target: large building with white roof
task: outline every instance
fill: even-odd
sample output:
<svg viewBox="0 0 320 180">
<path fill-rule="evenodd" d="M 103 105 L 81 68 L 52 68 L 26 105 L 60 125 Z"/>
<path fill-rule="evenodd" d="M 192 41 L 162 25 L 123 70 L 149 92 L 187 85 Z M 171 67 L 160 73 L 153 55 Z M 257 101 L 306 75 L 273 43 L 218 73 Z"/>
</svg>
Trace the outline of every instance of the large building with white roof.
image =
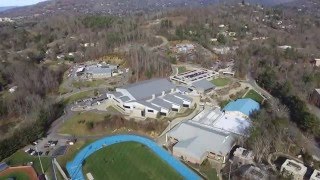
<svg viewBox="0 0 320 180">
<path fill-rule="evenodd" d="M 105 63 L 100 63 L 102 64 L 95 64 L 91 65 L 83 66 L 78 67 L 76 71 L 77 75 L 83 75 L 87 78 L 97 79 L 101 79 L 105 78 L 112 77 L 114 72 L 117 71 L 118 67 L 119 66 L 114 65 L 110 65 Z"/>
<path fill-rule="evenodd" d="M 173 146 L 173 155 L 182 159 L 190 162 L 196 164 L 201 164 L 206 158 L 210 158 L 225 164 L 228 155 L 233 146 L 235 141 L 235 137 L 230 133 L 225 132 L 215 129 L 205 127 L 195 123 L 189 120 L 174 127 L 167 135 L 167 139 Z"/>
<path fill-rule="evenodd" d="M 161 115 L 168 116 L 172 110 L 178 112 L 184 107 L 188 108 L 194 105 L 193 99 L 187 96 L 180 93 L 176 90 L 176 86 L 167 79 L 152 79 L 124 86 L 120 88 L 116 88 L 116 91 L 107 94 L 108 98 L 112 100 L 115 104 L 117 106 L 123 110 L 124 112 L 136 117 L 146 117 L 155 118 Z"/>
<path fill-rule="evenodd" d="M 172 151 L 174 156 L 182 158 L 187 161 L 194 163 L 201 164 L 204 159 L 211 158 L 221 163 L 225 163 L 228 156 L 235 142 L 236 137 L 241 136 L 246 136 L 251 125 L 251 121 L 249 118 L 250 113 L 260 108 L 258 103 L 249 99 L 241 99 L 230 103 L 222 110 L 219 108 L 206 108 L 196 115 L 193 119 L 182 122 L 176 126 L 166 134 L 166 139 L 168 144 L 173 146 Z"/>
</svg>

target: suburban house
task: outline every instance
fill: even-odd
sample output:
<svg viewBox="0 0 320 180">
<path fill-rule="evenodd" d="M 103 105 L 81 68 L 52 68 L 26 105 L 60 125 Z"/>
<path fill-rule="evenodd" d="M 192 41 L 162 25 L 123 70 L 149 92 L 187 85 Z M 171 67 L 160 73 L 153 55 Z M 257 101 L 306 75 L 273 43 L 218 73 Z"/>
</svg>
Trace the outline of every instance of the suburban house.
<svg viewBox="0 0 320 180">
<path fill-rule="evenodd" d="M 315 89 L 311 94 L 309 98 L 309 102 L 320 108 L 320 89 Z"/>
<path fill-rule="evenodd" d="M 242 176 L 243 176 L 244 179 L 257 180 L 266 180 L 270 179 L 267 173 L 263 170 L 258 167 L 250 165 L 244 172 Z"/>
<path fill-rule="evenodd" d="M 316 59 L 315 59 L 310 62 L 315 66 L 318 67 L 320 66 L 320 58 Z"/>
<path fill-rule="evenodd" d="M 235 140 L 234 136 L 230 133 L 223 132 L 216 129 L 209 128 L 196 124 L 189 120 L 185 122 L 181 123 L 174 127 L 171 131 L 167 133 L 167 142 L 173 146 L 172 153 L 173 151 L 173 155 L 186 161 L 196 164 L 200 164 L 207 158 L 214 160 L 221 163 L 225 163 L 232 148 L 234 146 Z"/>
<path fill-rule="evenodd" d="M 253 152 L 246 149 L 242 147 L 239 147 L 234 151 L 233 156 L 233 162 L 238 164 L 240 165 L 249 164 L 253 164 L 254 160 L 254 157 Z"/>
<path fill-rule="evenodd" d="M 293 160 L 287 159 L 282 165 L 280 171 L 283 175 L 287 177 L 290 176 L 295 180 L 303 180 L 305 175 L 307 171 L 307 167 L 303 165 L 303 164 Z"/>
<path fill-rule="evenodd" d="M 310 180 L 320 180 L 320 171 L 318 170 L 314 170 L 310 178 Z"/>
<path fill-rule="evenodd" d="M 146 117 L 155 118 L 161 115 L 165 116 L 169 115 L 173 111 L 180 112 L 182 108 L 191 108 L 194 104 L 193 99 L 176 91 L 176 86 L 167 79 L 152 79 L 124 86 L 116 89 L 116 91 L 114 92 L 107 93 L 108 98 L 112 100 L 115 105 L 121 109 L 126 113 L 136 117 Z"/>
</svg>

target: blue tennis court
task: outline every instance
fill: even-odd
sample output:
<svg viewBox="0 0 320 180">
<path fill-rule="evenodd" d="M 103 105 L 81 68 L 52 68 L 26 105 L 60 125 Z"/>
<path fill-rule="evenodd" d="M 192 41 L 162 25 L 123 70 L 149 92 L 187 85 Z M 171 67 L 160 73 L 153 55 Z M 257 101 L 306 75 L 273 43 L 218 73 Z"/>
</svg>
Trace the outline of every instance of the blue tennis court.
<svg viewBox="0 0 320 180">
<path fill-rule="evenodd" d="M 104 147 L 123 142 L 127 142 L 131 141 L 140 143 L 146 146 L 152 150 L 156 154 L 166 162 L 186 179 L 189 180 L 193 180 L 202 179 L 199 175 L 194 172 L 181 162 L 172 156 L 167 151 L 160 147 L 153 141 L 147 138 L 141 136 L 133 135 L 114 135 L 116 136 L 111 136 L 100 139 L 94 142 L 87 146 L 83 149 L 75 156 L 74 160 L 67 163 L 66 167 L 70 177 L 73 180 L 86 180 L 82 171 L 82 162 L 89 156 L 100 149 Z"/>
</svg>

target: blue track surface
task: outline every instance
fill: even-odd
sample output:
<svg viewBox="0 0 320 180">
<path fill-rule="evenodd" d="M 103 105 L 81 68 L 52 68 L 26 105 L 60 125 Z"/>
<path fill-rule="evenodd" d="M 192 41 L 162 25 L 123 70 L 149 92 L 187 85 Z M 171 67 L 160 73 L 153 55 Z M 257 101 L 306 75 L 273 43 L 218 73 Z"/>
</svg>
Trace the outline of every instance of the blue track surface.
<svg viewBox="0 0 320 180">
<path fill-rule="evenodd" d="M 87 146 L 83 149 L 75 156 L 74 160 L 67 163 L 66 168 L 72 180 L 86 180 L 82 171 L 82 164 L 83 160 L 98 150 L 104 147 L 112 145 L 118 143 L 131 141 L 136 142 L 143 144 L 148 147 L 161 158 L 166 162 L 186 179 L 189 180 L 197 180 L 202 178 L 191 170 L 185 165 L 181 162 L 170 155 L 167 151 L 160 147 L 153 141 L 144 137 L 133 135 L 117 135 L 113 136 L 107 137 L 96 141 Z"/>
</svg>

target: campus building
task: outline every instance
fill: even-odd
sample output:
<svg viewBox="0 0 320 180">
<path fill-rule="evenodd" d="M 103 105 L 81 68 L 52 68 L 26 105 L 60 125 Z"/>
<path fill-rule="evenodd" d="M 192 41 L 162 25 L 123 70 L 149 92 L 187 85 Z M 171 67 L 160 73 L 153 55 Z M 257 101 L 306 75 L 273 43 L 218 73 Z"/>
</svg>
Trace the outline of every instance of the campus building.
<svg viewBox="0 0 320 180">
<path fill-rule="evenodd" d="M 193 119 L 182 122 L 169 131 L 166 135 L 167 144 L 173 147 L 172 150 L 174 156 L 181 158 L 192 163 L 201 164 L 205 158 L 212 158 L 220 163 L 225 163 L 231 150 L 233 147 L 237 136 L 246 136 L 248 128 L 251 126 L 251 122 L 249 118 L 250 113 L 260 108 L 258 103 L 250 99 L 242 99 L 229 103 L 223 111 L 219 108 L 206 108 L 196 115 Z M 251 155 L 247 154 L 247 160 L 251 161 Z"/>
<path fill-rule="evenodd" d="M 280 172 L 286 177 L 290 177 L 295 180 L 303 180 L 304 176 L 305 175 L 307 171 L 307 167 L 303 165 L 303 164 L 293 160 L 288 159 L 282 164 Z"/>
<path fill-rule="evenodd" d="M 107 78 L 112 77 L 114 72 L 117 71 L 118 67 L 118 66 L 106 64 L 107 63 L 101 63 L 103 64 L 98 64 L 83 66 L 77 68 L 76 73 L 79 76 L 85 76 L 86 78 L 99 79 Z"/>
<path fill-rule="evenodd" d="M 234 136 L 230 133 L 225 132 L 215 129 L 205 127 L 197 124 L 189 120 L 189 121 L 181 123 L 174 127 L 167 135 L 167 141 L 173 145 L 173 155 L 186 161 L 196 164 L 200 164 L 207 158 L 215 160 L 221 163 L 225 163 L 229 154 L 229 153 L 234 145 L 235 140 Z"/>
<path fill-rule="evenodd" d="M 184 108 L 191 108 L 194 104 L 193 99 L 176 91 L 176 86 L 167 79 L 152 79 L 124 86 L 120 88 L 116 88 L 116 91 L 114 92 L 107 93 L 108 98 L 112 100 L 116 106 L 123 110 L 126 113 L 136 117 L 146 117 L 155 118 L 161 115 L 165 116 L 169 115 L 172 111 L 179 112 Z"/>
</svg>

